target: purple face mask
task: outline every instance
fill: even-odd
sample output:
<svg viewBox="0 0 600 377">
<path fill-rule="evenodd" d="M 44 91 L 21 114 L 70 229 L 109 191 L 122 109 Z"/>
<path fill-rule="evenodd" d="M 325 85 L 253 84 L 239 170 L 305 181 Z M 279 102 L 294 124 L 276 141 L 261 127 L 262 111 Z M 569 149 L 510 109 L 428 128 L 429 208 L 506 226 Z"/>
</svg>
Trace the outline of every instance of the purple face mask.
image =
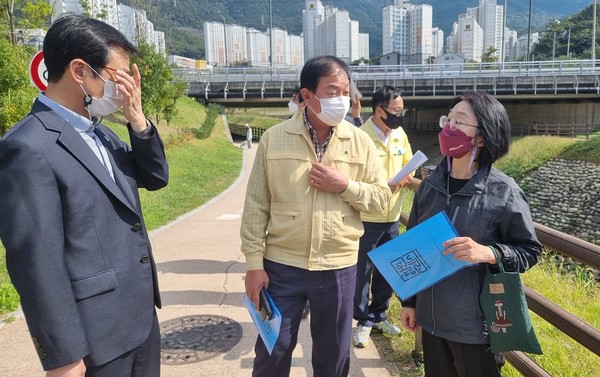
<svg viewBox="0 0 600 377">
<path fill-rule="evenodd" d="M 468 136 L 459 130 L 452 131 L 450 127 L 446 126 L 442 130 L 438 135 L 440 146 L 440 150 L 443 155 L 453 158 L 461 158 L 474 148 L 472 142 L 473 137 Z"/>
</svg>

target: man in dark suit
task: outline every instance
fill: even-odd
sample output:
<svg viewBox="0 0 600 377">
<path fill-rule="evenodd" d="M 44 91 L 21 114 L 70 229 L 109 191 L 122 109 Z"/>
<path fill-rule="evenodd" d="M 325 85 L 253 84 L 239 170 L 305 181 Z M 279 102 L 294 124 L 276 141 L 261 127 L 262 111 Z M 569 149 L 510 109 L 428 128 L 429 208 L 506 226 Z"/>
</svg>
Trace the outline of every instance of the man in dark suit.
<svg viewBox="0 0 600 377">
<path fill-rule="evenodd" d="M 167 186 L 168 168 L 162 144 L 155 127 L 144 115 L 141 104 L 141 79 L 139 69 L 134 63 L 130 69 L 130 55 L 136 49 L 120 32 L 103 22 L 77 15 L 68 15 L 60 18 L 51 26 L 44 41 L 44 55 L 48 73 L 48 91 L 39 95 L 28 115 L 10 130 L 0 142 L 0 237 L 6 249 L 8 270 L 12 281 L 19 294 L 31 336 L 47 376 L 150 377 L 160 376 L 160 334 L 154 306 L 160 307 L 156 270 L 140 205 L 138 187 L 154 190 Z M 101 118 L 121 108 L 127 120 L 131 147 L 100 123 Z"/>
</svg>

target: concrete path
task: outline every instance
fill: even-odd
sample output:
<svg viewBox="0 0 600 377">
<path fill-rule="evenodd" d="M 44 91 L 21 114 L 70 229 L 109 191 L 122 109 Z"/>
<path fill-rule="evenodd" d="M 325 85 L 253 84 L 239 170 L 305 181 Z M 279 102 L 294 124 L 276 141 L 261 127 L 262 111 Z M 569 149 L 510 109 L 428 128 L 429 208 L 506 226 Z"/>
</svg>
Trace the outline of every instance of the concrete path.
<svg viewBox="0 0 600 377">
<path fill-rule="evenodd" d="M 257 332 L 242 302 L 245 270 L 244 259 L 240 251 L 239 227 L 247 181 L 257 144 L 250 149 L 244 149 L 244 162 L 241 175 L 232 186 L 220 195 L 196 210 L 182 216 L 170 224 L 151 232 L 151 238 L 158 270 L 163 303 L 163 309 L 158 311 L 159 319 L 162 324 L 179 317 L 207 315 L 228 317 L 242 326 L 242 338 L 232 349 L 208 359 L 194 363 L 175 365 L 163 364 L 162 377 L 224 377 L 251 376 L 252 365 Z M 44 376 L 29 336 L 25 322 L 21 317 L 12 322 L 0 328 L 0 377 L 12 377 Z M 350 377 L 390 377 L 389 373 L 373 344 L 365 349 L 352 348 Z M 312 376 L 311 356 L 311 343 L 308 318 L 302 321 L 298 343 L 294 353 L 291 376 L 296 377 Z"/>
</svg>

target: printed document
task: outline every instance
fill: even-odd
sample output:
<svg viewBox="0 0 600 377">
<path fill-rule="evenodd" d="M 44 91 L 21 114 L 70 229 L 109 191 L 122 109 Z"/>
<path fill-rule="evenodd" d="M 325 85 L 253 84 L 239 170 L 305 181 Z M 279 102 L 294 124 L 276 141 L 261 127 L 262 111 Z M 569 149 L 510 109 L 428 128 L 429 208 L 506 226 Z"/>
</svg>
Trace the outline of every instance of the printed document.
<svg viewBox="0 0 600 377">
<path fill-rule="evenodd" d="M 367 253 L 379 271 L 401 299 L 405 300 L 460 270 L 473 264 L 460 261 L 454 258 L 453 254 L 444 255 L 442 243 L 458 236 L 446 213 L 442 211 L 411 229 L 371 251 Z"/>
</svg>

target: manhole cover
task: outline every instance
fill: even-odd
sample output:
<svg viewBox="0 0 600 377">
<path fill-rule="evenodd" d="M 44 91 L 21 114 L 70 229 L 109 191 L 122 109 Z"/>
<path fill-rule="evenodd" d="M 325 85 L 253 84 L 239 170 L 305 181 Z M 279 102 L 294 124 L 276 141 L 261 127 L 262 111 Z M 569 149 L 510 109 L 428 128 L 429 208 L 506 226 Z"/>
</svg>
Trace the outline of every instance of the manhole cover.
<svg viewBox="0 0 600 377">
<path fill-rule="evenodd" d="M 161 323 L 161 363 L 174 365 L 194 363 L 211 358 L 230 349 L 238 343 L 242 336 L 242 328 L 240 324 L 227 317 L 212 315 L 198 315 L 177 318 Z"/>
</svg>

